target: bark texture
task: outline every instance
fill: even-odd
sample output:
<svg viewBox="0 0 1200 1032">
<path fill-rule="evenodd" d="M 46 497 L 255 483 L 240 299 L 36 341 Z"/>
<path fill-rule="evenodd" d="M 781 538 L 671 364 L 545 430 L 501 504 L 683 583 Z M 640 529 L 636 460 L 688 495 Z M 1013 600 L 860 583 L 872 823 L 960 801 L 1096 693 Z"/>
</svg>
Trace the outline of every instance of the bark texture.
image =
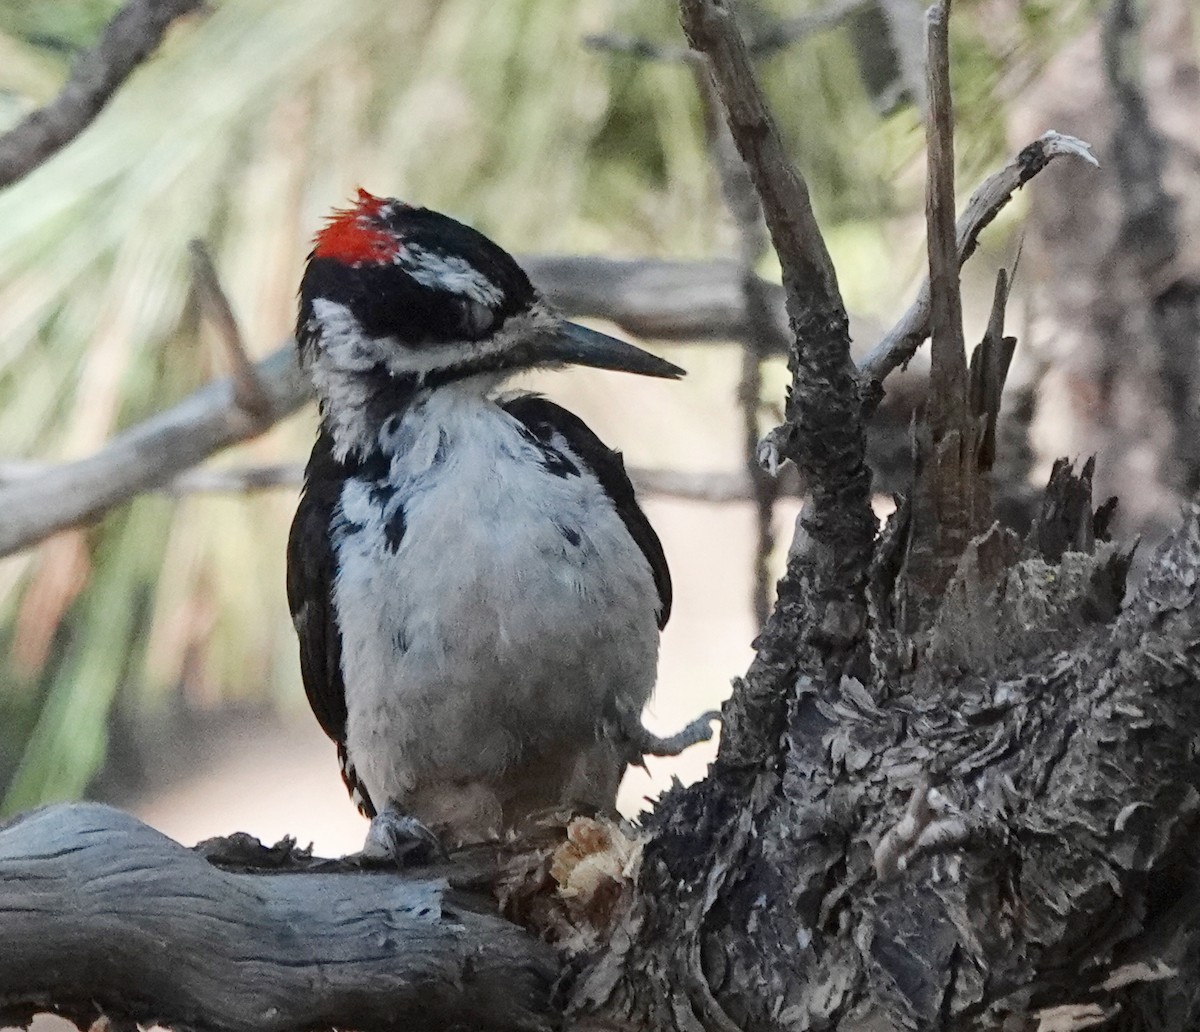
<svg viewBox="0 0 1200 1032">
<path fill-rule="evenodd" d="M 587 976 L 577 1005 L 623 1027 L 695 1029 L 1033 1029 L 1078 1028 L 1190 1030 L 1200 1021 L 1196 926 L 1200 898 L 1195 845 L 1200 806 L 1194 739 L 1200 720 L 1200 508 L 1191 507 L 1181 528 L 1156 554 L 1139 593 L 1120 610 L 1129 554 L 1102 539 L 1107 510 L 1092 512 L 1089 468 L 1078 476 L 1059 466 L 1034 529 L 1026 541 L 996 527 L 970 542 L 932 622 L 915 636 L 889 631 L 897 591 L 904 587 L 896 565 L 907 517 L 895 519 L 876 551 L 871 652 L 832 677 L 798 676 L 787 691 L 787 726 L 757 776 L 747 781 L 716 777 L 668 797 L 655 814 L 639 892 L 612 951 Z"/>
<path fill-rule="evenodd" d="M 118 810 L 92 803 L 36 810 L 0 828 L 0 1022 L 23 1022 L 39 1010 L 55 1011 L 86 1027 L 103 1013 L 118 1021 L 237 1032 L 276 1032 L 312 1028 L 437 1030 L 455 1027 L 538 1030 L 551 1027 L 550 993 L 559 968 L 551 949 L 499 917 L 477 912 L 480 903 L 450 890 L 445 879 L 387 873 L 229 873 Z"/>
<path fill-rule="evenodd" d="M 606 1028 L 854 1030 L 1193 1029 L 1200 1018 L 1195 935 L 1197 888 L 1194 841 L 1200 796 L 1194 744 L 1200 700 L 1191 689 L 1200 674 L 1200 507 L 1188 508 L 1183 525 L 1156 554 L 1137 597 L 1124 602 L 1131 553 L 1107 540 L 1114 504 L 1092 504 L 1093 466 L 1056 465 L 1028 535 L 995 524 L 991 470 L 1002 433 L 997 410 L 1013 342 L 1002 333 L 1006 278 L 984 343 L 966 367 L 950 268 L 948 104 L 931 79 L 931 307 L 934 313 L 934 378 L 943 373 L 915 437 L 914 475 L 906 497 L 871 550 L 865 622 L 834 621 L 842 634 L 822 634 L 834 613 L 852 611 L 860 568 L 852 547 L 842 554 L 841 606 L 814 588 L 813 570 L 828 575 L 820 541 L 857 541 L 854 505 L 814 507 L 827 521 L 815 546 L 800 532 L 755 664 L 734 691 L 720 754 L 709 780 L 665 798 L 652 819 L 640 884 L 608 951 L 585 973 L 575 996 L 575 1016 Z M 841 346 L 835 319 L 822 326 L 796 319 L 792 423 L 773 437 L 829 451 L 832 463 L 805 471 L 828 487 L 847 482 L 856 461 L 803 406 L 829 413 L 851 384 L 820 374 L 810 355 L 835 355 Z M 693 42 L 730 76 L 742 71 L 726 40 L 715 46 L 690 23 L 694 6 L 707 9 L 700 27 L 716 34 L 729 12 L 719 0 L 683 0 L 684 23 Z M 792 270 L 810 285 L 810 314 L 821 312 L 820 269 L 802 260 Z M 947 2 L 934 5 L 930 37 L 944 57 Z M 770 126 L 761 123 L 743 155 L 752 166 Z M 746 100 L 724 96 L 733 131 Z M 776 239 L 788 284 L 788 254 Z"/>
</svg>

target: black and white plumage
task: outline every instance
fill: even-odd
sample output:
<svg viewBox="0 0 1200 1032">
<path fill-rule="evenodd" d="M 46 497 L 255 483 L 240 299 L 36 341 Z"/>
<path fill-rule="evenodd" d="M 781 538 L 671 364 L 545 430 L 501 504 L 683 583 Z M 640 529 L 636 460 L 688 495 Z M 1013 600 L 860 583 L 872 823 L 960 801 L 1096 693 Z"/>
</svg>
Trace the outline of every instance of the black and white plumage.
<svg viewBox="0 0 1200 1032">
<path fill-rule="evenodd" d="M 364 814 L 402 813 L 458 842 L 491 837 L 538 810 L 567 805 L 611 810 L 622 771 L 647 748 L 639 717 L 655 681 L 659 632 L 671 610 L 671 579 L 658 538 L 638 506 L 621 461 L 578 417 L 538 395 L 496 396 L 505 377 L 524 368 L 570 362 L 676 378 L 682 371 L 640 349 L 568 323 L 543 302 L 512 258 L 486 237 L 437 213 L 360 193 L 356 207 L 335 214 L 318 238 L 302 281 L 297 341 L 320 400 L 321 428 L 288 545 L 288 596 L 299 638 L 304 685 L 316 716 L 339 750 L 347 784 Z"/>
</svg>

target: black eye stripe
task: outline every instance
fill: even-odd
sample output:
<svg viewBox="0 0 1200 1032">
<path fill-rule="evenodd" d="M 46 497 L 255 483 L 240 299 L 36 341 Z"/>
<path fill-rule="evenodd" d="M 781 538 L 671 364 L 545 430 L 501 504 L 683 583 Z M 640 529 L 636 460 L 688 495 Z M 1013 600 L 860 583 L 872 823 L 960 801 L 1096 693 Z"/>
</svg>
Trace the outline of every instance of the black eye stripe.
<svg viewBox="0 0 1200 1032">
<path fill-rule="evenodd" d="M 402 268 L 392 265 L 350 267 L 334 260 L 317 258 L 309 263 L 302 282 L 299 327 L 303 328 L 312 315 L 312 302 L 319 298 L 345 305 L 367 335 L 375 338 L 394 337 L 410 347 L 457 342 L 482 338 L 495 331 L 508 318 L 529 307 L 533 301 L 532 287 L 527 295 L 505 295 L 500 303 L 493 307 L 458 293 L 425 286 L 415 281 Z"/>
</svg>

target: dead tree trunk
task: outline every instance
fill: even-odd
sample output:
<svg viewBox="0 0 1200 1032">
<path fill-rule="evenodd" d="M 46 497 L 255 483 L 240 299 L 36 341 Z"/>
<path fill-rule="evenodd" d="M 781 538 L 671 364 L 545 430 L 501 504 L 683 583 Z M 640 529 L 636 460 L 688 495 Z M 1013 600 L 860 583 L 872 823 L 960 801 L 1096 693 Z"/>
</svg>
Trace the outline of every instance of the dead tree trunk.
<svg viewBox="0 0 1200 1032">
<path fill-rule="evenodd" d="M 1027 538 L 991 523 L 989 480 L 999 393 L 1011 348 L 1002 331 L 1004 281 L 998 290 L 999 315 L 966 375 L 954 283 L 947 278 L 946 178 L 953 173 L 945 135 L 945 5 L 934 5 L 931 35 L 930 245 L 935 339 L 929 425 L 918 432 L 915 480 L 908 497 L 872 548 L 866 625 L 829 615 L 851 613 L 865 563 L 851 548 L 839 553 L 840 609 L 812 587 L 811 566 L 832 562 L 822 542 L 858 539 L 859 498 L 843 490 L 796 547 L 756 663 L 733 697 L 720 755 L 709 780 L 665 798 L 652 819 L 639 890 L 610 949 L 585 976 L 575 996 L 576 1011 L 610 1028 L 730 1029 L 1192 1029 L 1200 1019 L 1194 830 L 1200 807 L 1194 740 L 1200 721 L 1200 597 L 1200 508 L 1156 554 L 1137 598 L 1122 607 L 1130 554 L 1105 540 L 1113 505 L 1093 509 L 1090 462 L 1078 475 L 1058 465 Z M 748 90 L 726 4 L 683 0 L 684 22 L 695 46 L 708 54 L 743 155 L 753 169 L 770 119 L 746 119 Z M 817 376 L 816 357 L 839 347 L 835 323 L 817 342 L 797 319 L 794 397 L 825 409 L 843 384 Z M 832 449 L 809 422 L 797 462 Z M 833 460 L 842 478 L 854 470 L 856 458 L 843 447 Z"/>
</svg>

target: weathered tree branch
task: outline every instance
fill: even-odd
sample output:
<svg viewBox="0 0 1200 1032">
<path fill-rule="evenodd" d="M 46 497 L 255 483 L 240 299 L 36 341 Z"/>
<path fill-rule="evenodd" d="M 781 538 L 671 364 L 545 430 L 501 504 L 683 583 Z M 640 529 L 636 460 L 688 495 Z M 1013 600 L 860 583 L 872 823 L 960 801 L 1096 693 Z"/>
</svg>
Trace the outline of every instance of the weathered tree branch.
<svg viewBox="0 0 1200 1032">
<path fill-rule="evenodd" d="M 786 166 L 725 2 L 680 0 L 709 56 L 734 132 L 755 176 L 782 262 L 795 346 L 787 432 L 774 439 L 805 470 L 813 494 L 780 595 L 747 678 L 736 686 L 715 777 L 668 794 L 649 817 L 635 895 L 612 902 L 615 932 L 593 955 L 579 958 L 572 1013 L 587 1027 L 732 1032 L 738 1029 L 938 1029 L 953 1032 L 1101 1027 L 1189 1032 L 1200 1026 L 1200 893 L 1195 844 L 1200 822 L 1200 765 L 1195 747 L 1200 707 L 1200 506 L 1190 506 L 1182 526 L 1155 556 L 1138 595 L 1124 599 L 1130 554 L 1105 540 L 1112 506 L 1092 507 L 1090 463 L 1078 474 L 1057 465 L 1034 526 L 1026 538 L 989 522 L 955 557 L 949 576 L 903 634 L 893 616 L 908 591 L 905 547 L 915 532 L 937 533 L 925 473 L 878 539 L 865 526 L 860 386 L 849 361 L 844 311 L 800 181 Z M 987 514 L 988 427 L 993 424 L 1012 341 L 1002 335 L 1007 277 L 999 283 L 989 331 L 966 377 L 951 378 L 965 397 L 962 424 L 983 436 L 941 436 L 943 468 L 970 478 Z M 935 266 L 951 276 L 965 246 L 961 226 L 950 241 L 950 197 L 943 178 Z M 517 963 L 532 1028 L 546 979 L 535 954 Z M 157 866 L 137 873 L 138 922 L 155 896 Z M 38 874 L 74 864 L 78 851 L 50 842 Z M 1044 137 L 998 204 L 1049 158 Z M 154 992 L 164 967 L 140 956 L 138 992 Z M 407 930 L 413 907 L 401 893 L 398 919 L 380 912 L 367 919 Z M 0 1002 L 6 989 L 7 921 L 0 921 Z M 389 940 L 353 926 L 351 951 Z M 20 976 L 43 986 L 53 966 L 38 963 Z M 74 925 L 90 915 L 87 894 L 74 892 Z M 290 911 L 289 930 L 309 948 L 301 914 Z M 17 921 L 28 912 L 37 883 L 17 899 Z M 456 900 L 444 893 L 434 924 L 440 928 Z M 72 1016 L 91 1017 L 92 993 Z M 162 1011 L 137 997 L 138 1015 Z M 0 832 L 0 865 L 9 835 L 18 825 Z M 331 1020 L 309 1009 L 306 1026 Z M 137 946 L 143 929 L 119 930 Z M 486 1026 L 489 1014 L 458 1019 Z M 451 966 L 464 980 L 479 969 Z"/>
<path fill-rule="evenodd" d="M 102 805 L 82 804 L 33 811 L 0 828 L 0 1021 L 25 1023 L 33 1013 L 51 1009 L 86 1027 L 101 1014 L 115 1021 L 237 1032 L 285 1032 L 330 1027 L 375 1030 L 440 1030 L 458 1026 L 494 1030 L 548 1030 L 554 1022 L 550 991 L 560 971 L 551 947 L 448 888 L 445 880 L 395 872 L 243 874 L 226 872 L 124 813 Z"/>
<path fill-rule="evenodd" d="M 259 380 L 269 399 L 270 408 L 266 418 L 239 405 L 231 378 L 208 384 L 179 404 L 114 437 L 98 452 L 82 459 L 53 467 L 42 476 L 10 484 L 0 492 L 0 555 L 10 554 L 58 531 L 85 522 L 140 493 L 162 486 L 178 473 L 197 465 L 219 449 L 259 434 L 272 423 L 295 410 L 308 396 L 309 385 L 298 369 L 293 348 L 287 345 L 256 365 Z"/>
<path fill-rule="evenodd" d="M 649 259 L 611 259 L 594 256 L 522 256 L 518 259 L 538 287 L 567 315 L 609 319 L 630 334 L 652 340 L 700 342 L 741 340 L 746 331 L 741 268 L 736 260 L 689 261 Z M 770 340 L 771 353 L 784 355 L 789 337 L 783 287 L 758 278 L 757 287 L 769 299 L 775 331 Z"/>
<path fill-rule="evenodd" d="M 203 7 L 205 0 L 129 0 L 110 21 L 97 45 L 78 60 L 67 83 L 53 102 L 31 114 L 0 138 L 0 188 L 11 185 L 45 161 L 88 127 L 134 69 L 155 50 L 172 22 Z"/>
<path fill-rule="evenodd" d="M 58 531 L 86 522 L 141 492 L 160 487 L 222 448 L 252 436 L 305 403 L 309 385 L 296 369 L 290 343 L 257 365 L 257 378 L 272 400 L 268 419 L 239 403 L 232 379 L 208 385 L 177 406 L 114 438 L 97 454 L 59 467 L 43 480 L 0 487 L 0 557 L 23 549 Z M 737 340 L 747 335 L 746 280 L 738 261 L 672 262 L 603 259 L 590 257 L 527 256 L 521 260 L 544 292 L 568 314 L 608 318 L 632 333 L 662 340 Z M 1051 131 L 1021 152 L 1016 161 L 984 182 L 958 222 L 959 263 L 973 253 L 980 232 L 996 215 L 1016 189 L 1061 154 L 1073 154 L 1094 162 L 1085 143 Z M 927 281 L 907 314 L 862 363 L 870 409 L 878 402 L 882 378 L 912 357 L 929 332 L 929 294 Z M 775 332 L 763 334 L 763 342 L 774 349 L 785 335 L 784 289 L 755 278 L 752 288 L 774 320 Z M 708 489 L 689 489 L 684 494 L 706 496 Z"/>
<path fill-rule="evenodd" d="M 223 345 L 231 366 L 230 374 L 235 402 L 239 408 L 267 424 L 271 423 L 272 404 L 269 393 L 261 381 L 254 364 L 248 353 L 240 327 L 205 244 L 198 238 L 188 243 L 193 265 L 193 284 L 202 312 L 212 324 Z"/>
<path fill-rule="evenodd" d="M 1151 590 L 1120 613 L 1130 555 L 1103 540 L 1110 507 L 1092 511 L 1089 467 L 1076 477 L 1065 465 L 1056 470 L 1034 529 L 1024 543 L 1014 532 L 991 525 L 951 559 L 949 583 L 916 614 L 910 634 L 898 631 L 890 615 L 907 590 L 904 549 L 914 522 L 933 534 L 941 514 L 926 495 L 904 503 L 872 550 L 869 621 L 843 635 L 812 633 L 828 619 L 827 600 L 804 581 L 786 582 L 746 680 L 735 685 L 715 777 L 665 797 L 652 817 L 636 899 L 622 927 L 621 948 L 598 957 L 576 990 L 575 1007 L 611 1027 L 721 1030 L 756 1028 L 919 1029 L 1061 1029 L 1073 1017 L 1120 1014 L 1127 1028 L 1193 1029 L 1200 999 L 1194 976 L 1174 984 L 1172 975 L 1197 956 L 1193 927 L 1200 908 L 1192 844 L 1198 812 L 1193 741 L 1200 705 L 1183 687 L 1200 675 L 1200 509 L 1152 565 Z M 938 319 L 959 347 L 956 403 L 964 410 L 934 459 L 978 493 L 978 514 L 987 513 L 987 448 L 975 448 L 994 416 L 1012 339 L 1002 337 L 1003 281 L 988 334 L 969 374 L 945 304 Z M 935 270 L 954 275 L 958 262 L 944 146 L 935 235 Z M 738 53 L 711 49 L 716 78 L 741 76 Z M 714 34 L 731 29 L 725 4 L 703 4 Z M 769 123 L 748 118 L 755 147 L 770 139 Z M 793 546 L 791 568 L 814 547 L 801 530 Z M 754 752 L 737 735 L 753 725 L 763 738 Z M 768 214 L 780 191 L 759 186 Z M 727 101 L 735 134 L 742 97 Z M 700 0 L 681 0 L 685 21 Z M 799 366 L 809 340 L 798 330 Z M 842 477 L 854 466 L 842 455 Z"/>
<path fill-rule="evenodd" d="M 1014 193 L 1057 157 L 1070 154 L 1097 166 L 1088 144 L 1073 137 L 1051 130 L 1023 149 L 1011 163 L 988 178 L 974 193 L 956 224 L 957 253 L 959 267 L 974 253 L 980 235 L 1009 201 Z M 868 354 L 860 364 L 869 405 L 873 407 L 880 395 L 879 386 L 892 371 L 910 361 L 930 332 L 931 303 L 929 279 L 925 279 L 917 298 L 901 319 Z"/>
<path fill-rule="evenodd" d="M 847 318 L 834 270 L 811 207 L 806 184 L 792 164 L 754 76 L 750 55 L 725 0 L 680 0 L 681 22 L 691 45 L 706 55 L 732 136 L 751 175 L 781 267 L 793 344 L 788 360 L 793 379 L 786 405 L 787 426 L 774 436 L 780 457 L 795 461 L 810 495 L 801 516 L 800 532 L 806 537 L 803 547 L 793 548 L 775 614 L 759 639 L 757 657 L 743 691 L 737 691 L 728 710 L 718 763 L 752 770 L 772 750 L 784 717 L 788 684 L 799 669 L 818 667 L 843 644 L 854 640 L 865 625 L 864 585 L 876 525 L 870 505 L 871 475 L 865 463 L 865 439 L 856 370 L 851 360 Z M 809 605 L 824 616 L 818 626 L 796 622 L 790 614 Z"/>
<path fill-rule="evenodd" d="M 254 435 L 301 406 L 308 397 L 308 384 L 295 367 L 290 342 L 257 365 L 257 376 L 272 398 L 269 422 L 238 403 L 232 379 L 206 386 L 181 404 L 114 438 L 96 455 L 58 467 L 42 488 L 31 482 L 0 487 L 0 557 L 23 549 L 60 530 L 86 522 L 142 492 L 160 487 L 222 448 Z M 703 262 L 610 259 L 568 256 L 526 256 L 520 259 L 540 288 L 568 315 L 607 318 L 633 334 L 663 341 L 727 341 L 744 339 L 748 331 L 744 269 L 734 260 Z M 1095 163 L 1084 142 L 1051 131 L 1022 151 L 1015 162 L 988 179 L 975 193 L 957 225 L 960 264 L 974 251 L 979 234 L 1007 202 L 1014 191 L 1060 154 L 1075 154 Z M 929 332 L 929 293 L 927 280 L 912 307 L 862 363 L 870 409 L 879 401 L 881 380 L 912 357 Z M 772 320 L 773 332 L 762 334 L 763 344 L 774 351 L 788 335 L 783 288 L 754 277 L 753 290 Z M 865 326 L 855 332 L 861 337 L 871 332 Z M 706 495 L 705 489 L 682 493 Z"/>
<path fill-rule="evenodd" d="M 926 123 L 927 169 L 926 208 L 930 294 L 931 369 L 930 390 L 935 403 L 929 409 L 931 430 L 936 444 L 946 433 L 967 431 L 967 370 L 956 242 L 953 114 L 949 74 L 949 0 L 932 5 L 927 12 L 928 36 L 927 66 L 930 112 Z"/>
<path fill-rule="evenodd" d="M 310 397 L 309 383 L 296 366 L 293 343 L 289 342 L 254 367 L 257 386 L 267 394 L 266 413 L 258 403 L 248 408 L 240 398 L 236 379 L 228 378 L 205 386 L 179 404 L 116 436 L 94 455 L 46 469 L 44 475 L 0 486 L 0 557 L 25 548 L 61 530 L 83 523 L 143 492 L 164 486 L 220 449 L 254 436 L 301 406 Z M 625 261 L 596 258 L 538 256 L 521 259 L 541 289 L 568 314 L 608 318 L 632 332 L 669 339 L 739 339 L 745 330 L 742 269 L 734 262 L 683 262 Z M 771 299 L 773 317 L 783 321 L 781 288 L 759 280 L 764 296 Z"/>
<path fill-rule="evenodd" d="M 949 0 L 934 3 L 927 12 L 927 62 L 929 112 L 926 122 L 927 156 L 926 211 L 930 296 L 931 342 L 929 392 L 922 422 L 913 429 L 914 473 L 908 499 L 899 626 L 904 632 L 915 633 L 928 619 L 930 607 L 936 608 L 969 540 L 991 522 L 990 493 L 985 490 L 986 472 L 979 463 L 980 414 L 970 408 L 955 228 L 953 119 L 949 72 Z M 1003 380 L 994 389 L 998 398 Z"/>
</svg>

